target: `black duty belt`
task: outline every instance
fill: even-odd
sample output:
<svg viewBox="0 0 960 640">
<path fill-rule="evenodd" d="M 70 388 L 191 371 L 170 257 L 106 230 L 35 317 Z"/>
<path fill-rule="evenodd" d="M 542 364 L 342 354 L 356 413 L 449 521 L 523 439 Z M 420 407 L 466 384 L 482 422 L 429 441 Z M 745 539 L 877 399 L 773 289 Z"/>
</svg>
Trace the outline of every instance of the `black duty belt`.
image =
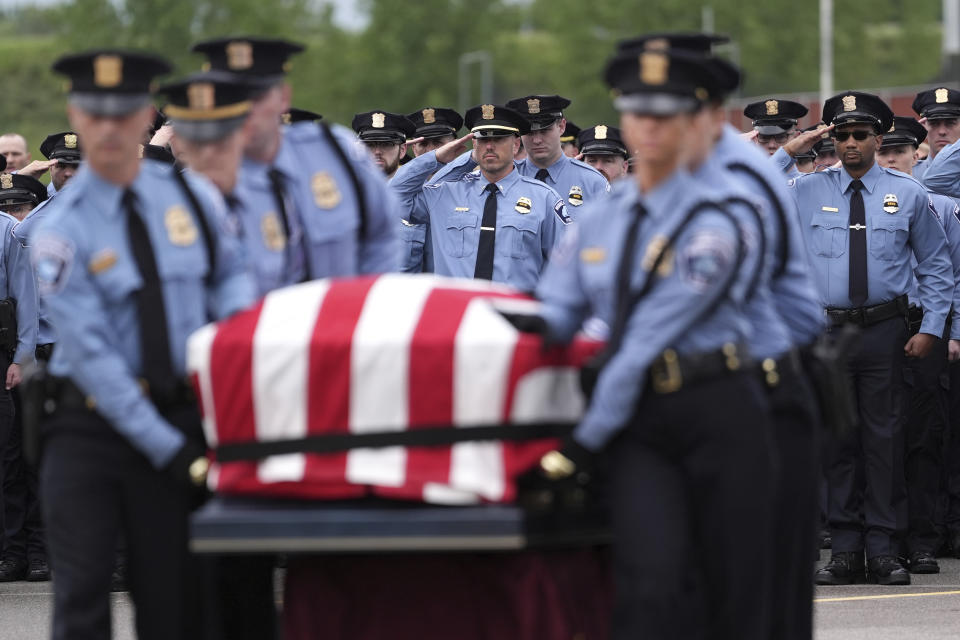
<svg viewBox="0 0 960 640">
<path fill-rule="evenodd" d="M 794 349 L 779 358 L 765 358 L 755 365 L 755 370 L 763 383 L 769 390 L 789 382 L 802 374 L 802 367 L 799 356 Z"/>
<path fill-rule="evenodd" d="M 753 364 L 746 347 L 728 342 L 719 351 L 696 354 L 687 354 L 681 355 L 672 349 L 668 349 L 655 359 L 648 370 L 648 383 L 653 392 L 659 394 L 670 394 L 697 383 L 750 369 Z"/>
<path fill-rule="evenodd" d="M 46 410 L 50 414 L 60 411 L 96 411 L 97 405 L 95 397 L 85 393 L 68 378 L 52 378 L 49 382 L 47 397 L 55 403 Z M 148 396 L 158 411 L 162 413 L 168 410 L 197 403 L 192 385 L 187 380 L 180 380 L 169 393 L 165 393 L 161 396 L 151 393 L 145 380 L 137 379 L 145 395 Z"/>
<path fill-rule="evenodd" d="M 835 326 L 843 324 L 854 324 L 864 327 L 870 326 L 895 317 L 907 318 L 909 308 L 907 296 L 903 295 L 893 300 L 873 306 L 849 309 L 833 308 L 827 308 L 826 312 L 831 324 Z"/>
</svg>

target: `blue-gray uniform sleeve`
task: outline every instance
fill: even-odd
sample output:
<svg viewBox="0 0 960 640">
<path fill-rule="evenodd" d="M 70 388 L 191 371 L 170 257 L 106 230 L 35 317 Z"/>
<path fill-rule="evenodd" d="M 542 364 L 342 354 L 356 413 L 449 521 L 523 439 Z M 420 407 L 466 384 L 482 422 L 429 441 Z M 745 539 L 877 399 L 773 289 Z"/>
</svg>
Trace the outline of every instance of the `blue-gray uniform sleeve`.
<svg viewBox="0 0 960 640">
<path fill-rule="evenodd" d="M 948 145 L 941 149 L 934 158 L 927 160 L 927 169 L 920 181 L 932 191 L 952 197 L 960 197 L 960 146 L 959 141 Z"/>
<path fill-rule="evenodd" d="M 954 282 L 952 316 L 952 323 L 949 339 L 960 340 L 960 207 L 955 202 L 949 201 L 952 206 L 946 208 L 941 213 L 953 269 Z"/>
<path fill-rule="evenodd" d="M 798 172 L 793 168 L 795 164 L 795 159 L 785 152 L 781 146 L 771 157 L 771 159 L 776 166 L 789 177 L 795 177 Z"/>
<path fill-rule="evenodd" d="M 945 322 L 950 309 L 954 288 L 953 272 L 944 229 L 939 220 L 931 200 L 926 194 L 916 198 L 916 215 L 910 227 L 910 243 L 918 264 L 915 270 L 918 283 L 918 297 L 924 312 L 920 332 L 942 337 Z"/>
<path fill-rule="evenodd" d="M 12 226 L 5 240 L 6 269 L 8 285 L 8 295 L 16 301 L 18 344 L 12 361 L 17 364 L 33 359 L 39 330 L 39 307 L 36 284 L 28 253 L 14 233 Z"/>
<path fill-rule="evenodd" d="M 158 469 L 168 464 L 184 443 L 184 435 L 161 417 L 154 406 L 146 397 L 124 358 L 115 347 L 114 332 L 90 273 L 85 267 L 91 257 L 80 252 L 69 237 L 41 228 L 36 233 L 30 254 L 38 277 L 40 293 L 47 306 L 52 321 L 58 330 L 57 357 L 68 364 L 71 379 L 82 391 L 95 399 L 98 412 Z"/>
<path fill-rule="evenodd" d="M 404 211 L 382 174 L 366 156 L 363 162 L 357 162 L 357 170 L 365 191 L 367 210 L 366 232 L 359 248 L 359 271 L 363 274 L 372 274 L 394 272 L 399 269 L 401 248 L 396 226 Z"/>
<path fill-rule="evenodd" d="M 544 303 L 540 312 L 546 323 L 552 340 L 563 343 L 569 342 L 580 328 L 590 312 L 590 300 L 582 279 L 579 264 L 580 243 L 578 227 L 574 226 L 563 234 L 559 245 L 552 255 L 536 288 L 536 295 Z"/>
<path fill-rule="evenodd" d="M 431 151 L 412 160 L 399 168 L 390 183 L 390 187 L 400 203 L 400 210 L 407 214 L 409 222 L 416 224 L 427 222 L 429 217 L 424 189 L 424 184 L 437 168 L 443 166 L 437 161 L 435 151 Z M 397 217 L 402 220 L 402 215 Z"/>
<path fill-rule="evenodd" d="M 472 149 L 465 152 L 449 163 L 440 167 L 429 181 L 433 183 L 456 181 L 460 180 L 465 175 L 473 171 L 478 165 L 473 156 L 473 151 Z"/>
<path fill-rule="evenodd" d="M 718 306 L 716 298 L 723 293 L 725 285 L 739 267 L 736 258 L 740 241 L 737 230 L 731 222 L 711 216 L 711 221 L 691 224 L 691 228 L 681 234 L 671 261 L 664 263 L 669 272 L 661 276 L 645 298 L 639 302 L 630 317 L 619 349 L 600 372 L 591 402 L 583 419 L 574 432 L 574 439 L 590 450 L 600 450 L 628 423 L 640 399 L 646 380 L 647 370 L 655 358 L 687 332 L 702 314 Z"/>
</svg>

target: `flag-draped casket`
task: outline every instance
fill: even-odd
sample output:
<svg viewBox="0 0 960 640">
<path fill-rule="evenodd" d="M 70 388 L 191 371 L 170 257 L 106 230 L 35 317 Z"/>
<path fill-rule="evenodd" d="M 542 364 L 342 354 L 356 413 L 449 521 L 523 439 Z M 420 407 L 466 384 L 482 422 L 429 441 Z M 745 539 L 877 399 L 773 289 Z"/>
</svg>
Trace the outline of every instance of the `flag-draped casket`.
<svg viewBox="0 0 960 640">
<path fill-rule="evenodd" d="M 574 426 L 585 408 L 579 385 L 578 367 L 600 347 L 598 343 L 578 339 L 570 347 L 544 349 L 540 336 L 519 332 L 497 312 L 497 307 L 536 312 L 536 302 L 508 287 L 483 281 L 449 279 L 437 276 L 389 274 L 376 277 L 318 280 L 270 292 L 256 307 L 195 332 L 188 343 L 188 367 L 198 392 L 206 436 L 214 457 L 210 478 L 211 488 L 223 494 L 332 499 L 376 496 L 448 504 L 511 501 L 515 495 L 513 479 L 556 444 L 555 435 Z"/>
</svg>

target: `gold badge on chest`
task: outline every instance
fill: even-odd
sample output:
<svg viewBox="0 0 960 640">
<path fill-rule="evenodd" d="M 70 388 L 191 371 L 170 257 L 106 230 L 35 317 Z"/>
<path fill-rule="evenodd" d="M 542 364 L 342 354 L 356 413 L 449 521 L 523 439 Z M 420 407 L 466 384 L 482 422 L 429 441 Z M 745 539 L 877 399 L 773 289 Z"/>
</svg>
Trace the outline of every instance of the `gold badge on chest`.
<svg viewBox="0 0 960 640">
<path fill-rule="evenodd" d="M 277 216 L 275 212 L 269 212 L 262 217 L 261 222 L 261 232 L 265 246 L 270 250 L 276 252 L 280 252 L 284 250 L 286 246 L 286 239 Z"/>
<path fill-rule="evenodd" d="M 329 172 L 321 171 L 314 174 L 311 180 L 311 189 L 317 206 L 326 209 L 331 209 L 337 206 L 341 202 L 342 196 L 335 181 Z"/>
<path fill-rule="evenodd" d="M 185 208 L 179 205 L 174 205 L 167 210 L 164 216 L 164 223 L 168 234 L 168 238 L 173 245 L 183 247 L 192 245 L 196 242 L 198 235 L 198 231 L 191 216 Z"/>
</svg>

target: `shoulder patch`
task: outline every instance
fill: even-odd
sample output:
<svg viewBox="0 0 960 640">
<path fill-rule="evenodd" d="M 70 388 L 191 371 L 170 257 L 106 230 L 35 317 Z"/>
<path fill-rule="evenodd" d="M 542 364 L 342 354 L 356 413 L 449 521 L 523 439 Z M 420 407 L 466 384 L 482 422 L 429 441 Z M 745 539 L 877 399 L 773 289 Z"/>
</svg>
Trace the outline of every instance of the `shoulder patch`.
<svg viewBox="0 0 960 640">
<path fill-rule="evenodd" d="M 61 291 L 73 265 L 75 253 L 75 246 L 69 239 L 55 235 L 45 235 L 34 245 L 31 256 L 38 283 L 38 290 L 41 296 L 52 295 Z"/>
<path fill-rule="evenodd" d="M 560 220 L 564 225 L 569 225 L 572 221 L 572 219 L 566 212 L 563 200 L 561 199 L 556 202 L 553 208 L 555 213 Z"/>
<path fill-rule="evenodd" d="M 678 261 L 681 280 L 698 291 L 704 291 L 719 282 L 731 266 L 735 258 L 736 248 L 733 242 L 728 236 L 713 230 L 704 229 L 694 232 L 682 248 Z"/>
</svg>

